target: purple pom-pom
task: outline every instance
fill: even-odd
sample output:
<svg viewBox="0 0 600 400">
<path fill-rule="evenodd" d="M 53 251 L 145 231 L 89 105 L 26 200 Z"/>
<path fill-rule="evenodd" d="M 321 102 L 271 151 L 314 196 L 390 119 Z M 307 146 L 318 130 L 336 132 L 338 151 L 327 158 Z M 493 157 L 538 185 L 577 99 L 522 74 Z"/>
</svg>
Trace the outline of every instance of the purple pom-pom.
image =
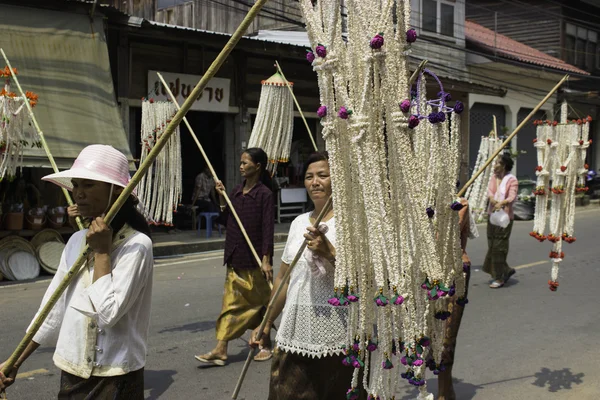
<svg viewBox="0 0 600 400">
<path fill-rule="evenodd" d="M 456 201 L 451 204 L 450 208 L 455 211 L 460 211 L 464 206 L 461 202 L 457 201 Z"/>
<path fill-rule="evenodd" d="M 455 285 L 452 285 L 449 290 L 448 295 L 449 296 L 451 297 L 455 295 L 456 291 Z"/>
<path fill-rule="evenodd" d="M 382 34 L 377 34 L 371 39 L 370 43 L 370 47 L 375 50 L 376 50 L 380 49 L 383 45 L 384 43 L 384 39 Z"/>
<path fill-rule="evenodd" d="M 458 101 L 457 100 L 454 106 L 454 112 L 457 114 L 461 114 L 464 110 L 464 106 L 462 102 Z"/>
<path fill-rule="evenodd" d="M 407 356 L 403 356 L 401 359 L 401 363 L 406 366 L 407 364 L 408 366 L 408 363 L 406 357 Z"/>
<path fill-rule="evenodd" d="M 315 51 L 318 56 L 322 58 L 325 58 L 327 54 L 327 50 L 325 46 L 321 45 L 318 45 L 315 49 Z"/>
<path fill-rule="evenodd" d="M 428 119 L 430 123 L 434 124 L 438 122 L 440 122 L 438 113 L 434 112 L 433 112 L 428 115 Z"/>
<path fill-rule="evenodd" d="M 371 343 L 368 344 L 367 349 L 369 352 L 373 352 L 377 350 L 377 346 L 376 344 L 371 342 Z"/>
<path fill-rule="evenodd" d="M 400 108 L 403 113 L 408 113 L 410 110 L 411 103 L 410 100 L 404 99 L 400 104 Z"/>
<path fill-rule="evenodd" d="M 353 363 L 352 361 L 352 366 L 355 368 L 361 368 L 361 365 L 358 359 L 354 359 Z"/>
<path fill-rule="evenodd" d="M 424 347 L 428 347 L 430 344 L 430 339 L 428 337 L 424 337 L 419 341 L 420 345 Z"/>
<path fill-rule="evenodd" d="M 307 51 L 306 58 L 309 63 L 313 63 L 313 62 L 315 59 L 315 54 L 311 51 Z"/>
<path fill-rule="evenodd" d="M 419 125 L 419 119 L 416 115 L 412 115 L 409 117 L 408 126 L 411 129 L 413 129 Z"/>
<path fill-rule="evenodd" d="M 345 366 L 350 366 L 351 364 L 351 359 L 350 357 L 346 357 L 342 360 L 342 364 Z"/>
<path fill-rule="evenodd" d="M 399 295 L 394 299 L 394 305 L 399 305 L 403 304 L 404 300 L 403 296 Z"/>
<path fill-rule="evenodd" d="M 412 365 L 415 366 L 419 366 L 423 365 L 423 360 L 420 358 L 419 358 L 415 360 Z"/>
<path fill-rule="evenodd" d="M 414 43 L 417 39 L 417 33 L 415 29 L 411 28 L 412 29 L 407 30 L 406 35 L 406 41 L 409 43 Z"/>
<path fill-rule="evenodd" d="M 439 112 L 437 113 L 438 115 L 438 122 L 444 122 L 446 120 L 446 116 L 444 112 Z"/>
<path fill-rule="evenodd" d="M 356 342 L 352 345 L 352 349 L 356 352 L 358 352 L 360 349 L 359 343 L 356 343 Z"/>
<path fill-rule="evenodd" d="M 333 306 L 339 306 L 340 304 L 339 298 L 333 297 L 328 300 L 328 303 Z"/>
<path fill-rule="evenodd" d="M 427 207 L 426 212 L 429 218 L 433 218 L 435 214 L 435 212 L 433 208 L 431 207 Z M 422 287 L 425 288 L 427 287 L 423 287 L 423 285 L 422 284 Z"/>
<path fill-rule="evenodd" d="M 317 111 L 317 114 L 319 118 L 324 118 L 327 114 L 327 110 L 328 110 L 326 106 L 320 106 Z"/>
<path fill-rule="evenodd" d="M 347 296 L 348 301 L 352 302 L 356 302 L 358 301 L 358 297 L 354 295 L 353 296 L 352 294 Z"/>
<path fill-rule="evenodd" d="M 385 303 L 380 299 L 378 299 L 380 298 L 376 299 L 376 304 L 379 306 L 384 306 L 387 304 Z"/>
<path fill-rule="evenodd" d="M 441 91 L 437 93 L 438 98 L 442 99 L 445 102 L 447 102 L 451 100 L 451 94 L 443 91 Z"/>
<path fill-rule="evenodd" d="M 338 116 L 342 119 L 348 119 L 351 113 L 346 107 L 342 106 L 339 110 L 338 112 Z"/>
</svg>

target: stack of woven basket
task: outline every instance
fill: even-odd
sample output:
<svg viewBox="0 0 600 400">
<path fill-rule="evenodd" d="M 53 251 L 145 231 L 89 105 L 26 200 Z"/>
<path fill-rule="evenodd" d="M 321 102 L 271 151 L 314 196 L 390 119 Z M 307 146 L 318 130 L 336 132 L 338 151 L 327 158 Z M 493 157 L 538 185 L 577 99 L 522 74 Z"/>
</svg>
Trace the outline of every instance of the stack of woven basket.
<svg viewBox="0 0 600 400">
<path fill-rule="evenodd" d="M 47 272 L 54 275 L 58 269 L 62 253 L 65 247 L 64 241 L 60 233 L 51 229 L 45 229 L 34 236 L 31 241 L 32 246 L 35 248 L 36 255 L 41 267 Z"/>
</svg>

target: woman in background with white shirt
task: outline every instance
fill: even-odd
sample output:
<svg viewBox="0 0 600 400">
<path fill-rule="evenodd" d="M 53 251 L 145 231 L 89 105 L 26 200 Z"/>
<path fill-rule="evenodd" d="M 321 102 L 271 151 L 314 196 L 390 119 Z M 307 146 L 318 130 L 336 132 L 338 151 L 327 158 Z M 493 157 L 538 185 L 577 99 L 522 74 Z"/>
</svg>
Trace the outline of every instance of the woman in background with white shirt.
<svg viewBox="0 0 600 400">
<path fill-rule="evenodd" d="M 92 145 L 82 150 L 71 169 L 42 178 L 74 192 L 73 196 L 81 216 L 92 219 L 89 229 L 77 232 L 70 238 L 63 252 L 57 272 L 46 292 L 42 304 L 46 303 L 75 262 L 87 242 L 91 250 L 83 270 L 64 292 L 35 336 L 7 376 L 0 373 L 0 392 L 12 384 L 20 366 L 40 346 L 56 346 L 53 361 L 62 372 L 58 399 L 95 399 L 140 400 L 144 398 L 144 378 L 151 299 L 153 263 L 152 245 L 149 228 L 145 218 L 136 210 L 137 199 L 133 196 L 129 198 L 108 227 L 102 218 L 129 182 L 129 166 L 126 156 L 110 146 Z"/>
<path fill-rule="evenodd" d="M 334 307 L 328 303 L 334 285 L 336 229 L 333 208 L 325 215 L 318 230 L 311 227 L 332 193 L 327 153 L 313 153 L 307 160 L 304 170 L 304 185 L 315 207 L 314 211 L 300 215 L 292 223 L 282 258 L 282 263 L 273 288 L 273 294 L 281 284 L 285 286 L 278 300 L 274 305 L 261 342 L 255 342 L 257 331 L 252 332 L 251 345 L 270 346 L 270 331 L 274 320 L 284 311 L 276 338 L 277 346 L 273 356 L 268 400 L 284 399 L 289 400 L 301 399 L 326 400 L 345 399 L 354 369 L 342 365 L 344 344 L 346 340 L 348 312 L 347 307 Z M 307 249 L 297 263 L 287 283 L 281 280 L 306 237 L 308 241 Z M 360 398 L 366 398 L 366 393 L 361 393 Z"/>
</svg>

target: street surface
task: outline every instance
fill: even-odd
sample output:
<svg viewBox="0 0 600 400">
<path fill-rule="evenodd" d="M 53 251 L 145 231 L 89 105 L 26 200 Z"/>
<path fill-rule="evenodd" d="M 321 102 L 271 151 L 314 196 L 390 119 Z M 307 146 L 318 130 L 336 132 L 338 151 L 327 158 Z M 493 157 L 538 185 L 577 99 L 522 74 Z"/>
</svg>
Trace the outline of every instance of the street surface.
<svg viewBox="0 0 600 400">
<path fill-rule="evenodd" d="M 489 276 L 480 270 L 487 247 L 484 226 L 480 225 L 480 238 L 469 242 L 468 250 L 473 262 L 470 295 L 458 340 L 458 347 L 454 371 L 458 400 L 497 400 L 600 399 L 600 335 L 599 302 L 600 210 L 596 207 L 579 211 L 576 218 L 576 243 L 565 245 L 566 258 L 559 277 L 560 287 L 555 294 L 548 290 L 550 242 L 539 243 L 528 235 L 533 222 L 514 222 L 509 262 L 518 272 L 505 288 L 494 290 L 487 287 Z M 168 259 L 157 260 L 154 278 L 153 308 L 148 357 L 145 373 L 146 399 L 199 399 L 224 400 L 230 398 L 247 354 L 247 336 L 230 343 L 229 366 L 204 368 L 192 356 L 212 350 L 215 322 L 220 309 L 224 272 L 221 262 L 222 252 L 212 252 Z M 15 286 L 0 287 L 0 360 L 6 359 L 15 348 L 38 307 L 49 280 Z M 53 348 L 40 348 L 21 369 L 20 377 L 7 394 L 10 400 L 35 400 L 56 399 L 60 373 L 52 362 Z M 270 362 L 254 363 L 250 367 L 239 399 L 262 400 L 267 398 Z M 396 399 L 411 400 L 416 398 L 416 391 L 407 385 L 401 388 Z M 283 248 L 280 244 L 276 249 L 277 264 Z M 434 392 L 437 382 L 432 378 L 428 383 Z"/>
</svg>

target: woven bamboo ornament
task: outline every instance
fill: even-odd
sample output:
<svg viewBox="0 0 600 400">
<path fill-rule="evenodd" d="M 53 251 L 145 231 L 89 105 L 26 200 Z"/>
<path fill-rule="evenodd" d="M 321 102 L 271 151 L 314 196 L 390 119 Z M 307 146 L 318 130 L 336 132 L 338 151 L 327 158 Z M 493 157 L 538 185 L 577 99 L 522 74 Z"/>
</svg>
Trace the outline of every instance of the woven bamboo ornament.
<svg viewBox="0 0 600 400">
<path fill-rule="evenodd" d="M 31 92 L 26 92 L 25 98 L 18 95 L 11 91 L 11 77 L 17 74 L 17 69 L 6 68 L 0 71 L 0 79 L 4 78 L 4 86 L 0 94 L 0 181 L 6 178 L 12 181 L 16 176 L 18 171 L 22 166 L 24 149 L 29 146 L 34 147 L 41 147 L 41 144 L 34 130 L 29 129 L 29 120 L 25 104 L 28 100 L 33 108 L 38 100 L 38 96 Z"/>
<path fill-rule="evenodd" d="M 414 92 L 409 95 L 407 53 L 417 33 L 409 28 L 410 14 L 409 1 L 346 0 L 347 32 L 342 38 L 341 7 L 338 0 L 300 0 L 312 48 L 306 57 L 318 75 L 321 105 L 317 112 L 323 126 L 323 136 L 329 153 L 337 231 L 335 288 L 329 303 L 335 306 L 350 306 L 345 364 L 356 369 L 347 393 L 347 399 L 356 399 L 361 386 L 367 390 L 371 399 L 392 399 L 401 376 L 420 389 L 419 399 L 432 399 L 425 385 L 426 368 L 438 373 L 443 367 L 441 357 L 449 297 L 463 296 L 465 287 L 459 240 L 456 189 L 459 167 L 461 102 L 449 107 L 450 97 L 435 74 L 426 69 L 420 74 Z M 432 78 L 439 86 L 438 98 L 426 99 L 425 76 Z M 406 372 L 400 374 L 398 370 L 403 364 Z M 363 382 L 358 380 L 363 369 Z"/>
<path fill-rule="evenodd" d="M 558 275 L 560 264 L 564 260 L 563 242 L 571 243 L 575 242 L 574 222 L 576 194 L 587 192 L 586 181 L 588 167 L 585 163 L 587 150 L 592 142 L 589 138 L 589 123 L 593 120 L 589 117 L 582 119 L 568 120 L 568 105 L 565 101 L 561 106 L 561 121 L 533 121 L 537 128 L 537 136 L 534 142 L 538 157 L 538 165 L 536 169 L 537 180 L 535 192 L 536 198 L 536 206 L 533 231 L 529 234 L 541 242 L 547 239 L 553 243 L 552 250 L 549 255 L 552 261 L 551 278 L 548 283 L 550 291 L 556 291 L 558 287 Z M 548 201 L 551 197 L 550 215 L 547 236 L 546 233 Z M 552 188 L 548 187 L 551 180 Z"/>
<path fill-rule="evenodd" d="M 138 193 L 141 203 L 145 205 L 145 210 L 153 224 L 173 226 L 173 215 L 181 198 L 182 190 L 182 179 L 181 148 L 179 127 L 177 127 L 176 132 L 172 135 L 164 149 L 159 155 L 151 167 L 150 171 L 141 180 Z M 140 161 L 142 164 L 154 146 L 177 111 L 175 105 L 170 102 L 157 102 L 151 99 L 142 102 L 142 121 L 141 132 L 142 148 Z"/>
<path fill-rule="evenodd" d="M 262 85 L 261 94 L 255 122 L 249 142 L 249 147 L 258 147 L 263 149 L 269 157 L 269 164 L 267 168 L 273 176 L 277 168 L 278 163 L 288 162 L 291 148 L 293 129 L 293 100 L 291 92 L 286 86 L 286 82 L 279 73 L 275 73 L 269 79 L 261 81 Z M 293 86 L 293 82 L 289 82 L 289 86 Z"/>
</svg>

